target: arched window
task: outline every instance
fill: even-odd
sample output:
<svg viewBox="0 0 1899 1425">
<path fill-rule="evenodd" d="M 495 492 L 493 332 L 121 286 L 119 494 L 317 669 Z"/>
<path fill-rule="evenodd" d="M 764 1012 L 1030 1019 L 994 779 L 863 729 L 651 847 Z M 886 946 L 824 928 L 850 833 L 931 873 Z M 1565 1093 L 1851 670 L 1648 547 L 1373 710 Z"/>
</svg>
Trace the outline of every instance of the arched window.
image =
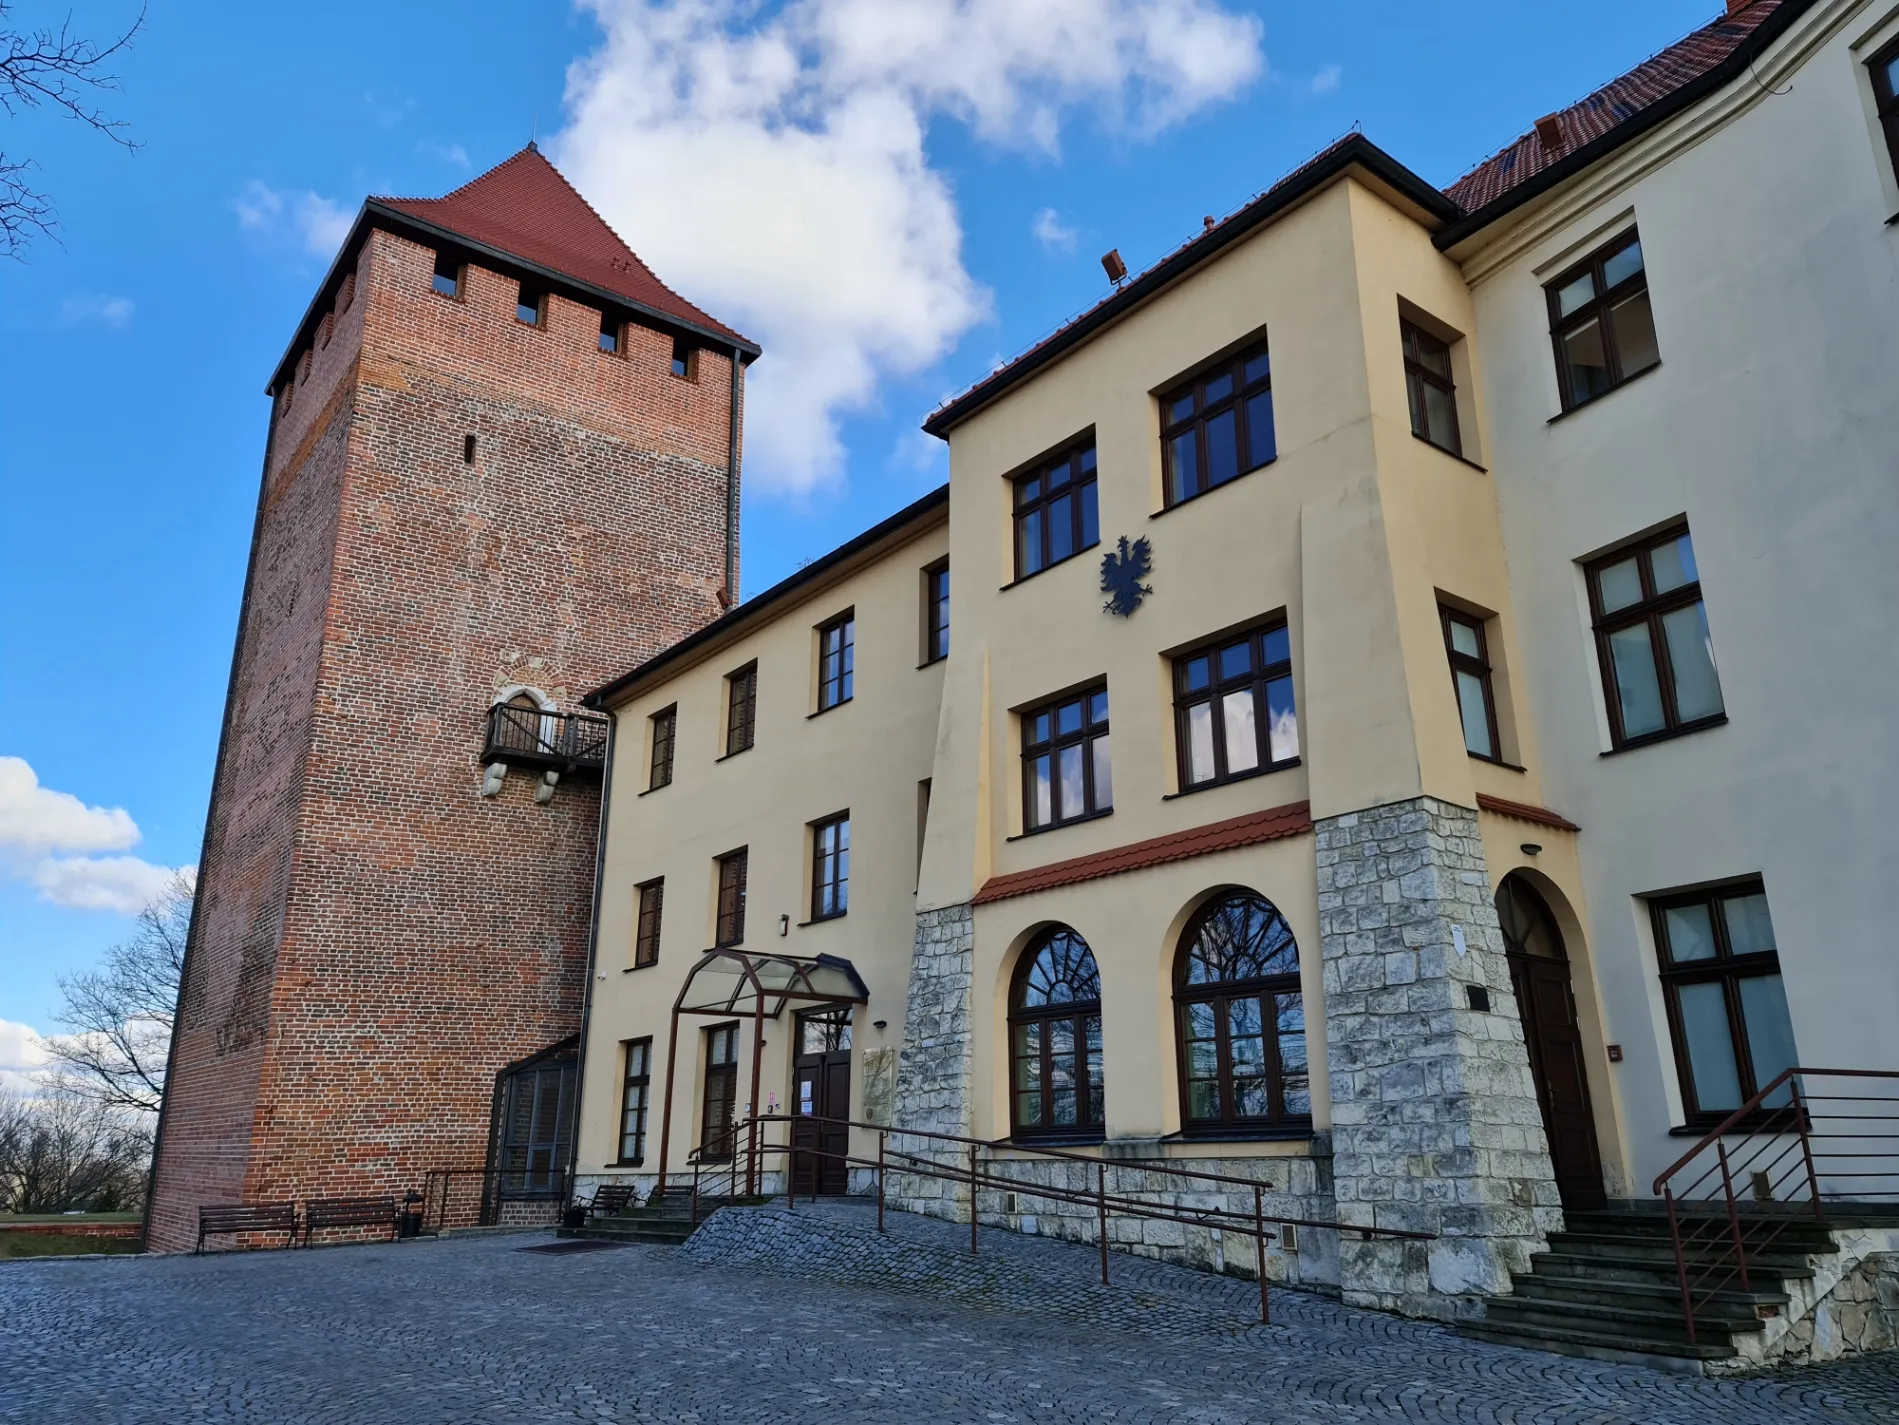
<svg viewBox="0 0 1899 1425">
<path fill-rule="evenodd" d="M 1177 953 L 1175 985 L 1185 1128 L 1210 1132 L 1309 1125 L 1311 1097 L 1297 947 L 1292 931 L 1276 907 L 1253 892 L 1234 890 L 1217 894 L 1190 919 Z"/>
<path fill-rule="evenodd" d="M 1017 1136 L 1100 1137 L 1104 1126 L 1100 981 L 1095 960 L 1086 942 L 1069 928 L 1057 926 L 1041 932 L 1024 951 L 1013 980 L 1010 999 L 1010 1024 L 1013 1133 Z"/>
</svg>

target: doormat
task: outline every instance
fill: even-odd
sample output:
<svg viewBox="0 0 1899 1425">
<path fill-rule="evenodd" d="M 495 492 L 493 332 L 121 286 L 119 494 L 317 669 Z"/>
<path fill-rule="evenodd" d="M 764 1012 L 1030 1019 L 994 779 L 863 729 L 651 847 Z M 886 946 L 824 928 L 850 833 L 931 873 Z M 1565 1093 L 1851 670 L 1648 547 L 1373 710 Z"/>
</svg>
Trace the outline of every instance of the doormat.
<svg viewBox="0 0 1899 1425">
<path fill-rule="evenodd" d="M 567 1254 L 624 1248 L 627 1243 L 599 1240 L 564 1240 L 552 1243 L 514 1249 L 520 1252 L 543 1254 Z"/>
</svg>

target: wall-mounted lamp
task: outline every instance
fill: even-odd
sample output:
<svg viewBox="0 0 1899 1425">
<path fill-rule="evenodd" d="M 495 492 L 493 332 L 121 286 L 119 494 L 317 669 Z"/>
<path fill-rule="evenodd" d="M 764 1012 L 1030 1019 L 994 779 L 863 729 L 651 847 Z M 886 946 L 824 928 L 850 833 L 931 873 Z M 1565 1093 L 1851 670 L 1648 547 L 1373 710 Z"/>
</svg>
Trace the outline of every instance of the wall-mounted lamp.
<svg viewBox="0 0 1899 1425">
<path fill-rule="evenodd" d="M 1520 843 L 1520 851 L 1527 856 L 1535 856 L 1539 854 L 1543 848 L 1539 843 Z"/>
<path fill-rule="evenodd" d="M 779 918 L 779 935 L 782 937 L 788 936 L 790 924 L 788 914 L 781 914 Z"/>
<path fill-rule="evenodd" d="M 1101 258 L 1101 264 L 1110 281 L 1118 285 L 1127 278 L 1127 269 L 1117 249 L 1112 249 Z"/>
<path fill-rule="evenodd" d="M 1613 1063 L 1619 1063 L 1623 1061 L 1624 1055 L 1623 1047 L 1619 1044 L 1610 1044 L 1606 1046 L 1608 1060 Z"/>
</svg>

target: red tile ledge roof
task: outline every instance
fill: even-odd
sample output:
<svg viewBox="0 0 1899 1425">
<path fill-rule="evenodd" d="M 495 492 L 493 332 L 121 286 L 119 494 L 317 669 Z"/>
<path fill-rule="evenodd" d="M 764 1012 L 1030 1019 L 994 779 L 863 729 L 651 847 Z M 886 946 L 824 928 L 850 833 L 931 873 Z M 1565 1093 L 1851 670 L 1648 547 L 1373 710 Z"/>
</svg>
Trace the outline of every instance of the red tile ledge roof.
<svg viewBox="0 0 1899 1425">
<path fill-rule="evenodd" d="M 1244 847 L 1313 831 L 1309 802 L 1301 801 L 1117 848 L 989 879 L 975 895 L 973 904 L 982 904 L 1216 852 Z"/>
<path fill-rule="evenodd" d="M 634 304 L 749 347 L 749 341 L 667 287 L 538 149 L 532 145 L 441 198 L 371 197 L 369 204 L 412 218 L 628 300 Z"/>
<path fill-rule="evenodd" d="M 1579 826 L 1558 814 L 1545 808 L 1513 801 L 1478 792 L 1476 799 L 1479 809 L 1556 829 L 1574 833 L 1582 830 Z"/>
</svg>

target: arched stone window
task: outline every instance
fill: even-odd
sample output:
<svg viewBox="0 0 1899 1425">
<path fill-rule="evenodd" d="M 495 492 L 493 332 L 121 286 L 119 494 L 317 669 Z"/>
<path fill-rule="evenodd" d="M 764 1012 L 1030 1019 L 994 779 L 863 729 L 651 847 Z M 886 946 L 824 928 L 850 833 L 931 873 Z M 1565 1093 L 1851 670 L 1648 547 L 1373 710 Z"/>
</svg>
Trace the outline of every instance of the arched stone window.
<svg viewBox="0 0 1899 1425">
<path fill-rule="evenodd" d="M 1104 1122 L 1100 980 L 1095 960 L 1084 938 L 1063 925 L 1042 930 L 1023 952 L 1013 979 L 1010 996 L 1011 1120 L 1015 1137 L 1101 1138 Z"/>
<path fill-rule="evenodd" d="M 1237 889 L 1217 893 L 1190 919 L 1178 948 L 1174 977 L 1185 1130 L 1218 1134 L 1310 1126 L 1311 1096 L 1297 946 L 1291 929 L 1277 908 L 1254 892 Z"/>
</svg>

